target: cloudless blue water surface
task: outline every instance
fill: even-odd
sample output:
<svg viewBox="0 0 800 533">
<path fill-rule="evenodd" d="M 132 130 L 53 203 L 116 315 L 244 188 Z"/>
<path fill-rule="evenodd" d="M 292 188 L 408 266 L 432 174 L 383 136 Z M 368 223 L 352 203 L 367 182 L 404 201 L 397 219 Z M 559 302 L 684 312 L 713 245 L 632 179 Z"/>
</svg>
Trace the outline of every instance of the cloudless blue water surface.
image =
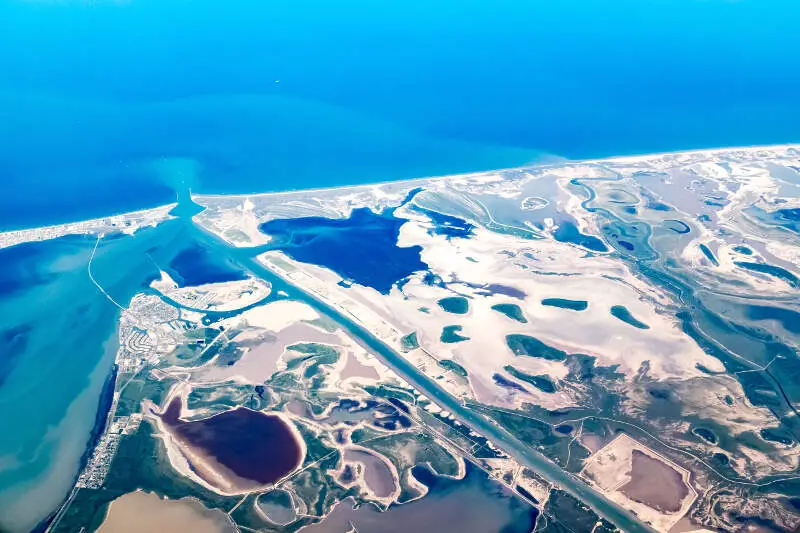
<svg viewBox="0 0 800 533">
<path fill-rule="evenodd" d="M 213 251 L 199 244 L 194 243 L 183 250 L 175 256 L 169 264 L 169 273 L 180 287 L 205 285 L 205 284 L 226 282 L 246 279 L 245 273 L 223 260 L 216 257 Z"/>
<path fill-rule="evenodd" d="M 9 0 L 0 4 L 0 115 L 0 227 L 36 226 L 171 202 L 175 183 L 151 162 L 167 156 L 197 161 L 199 178 L 194 189 L 203 192 L 248 192 L 337 185 L 523 164 L 543 153 L 573 158 L 702 147 L 800 141 L 800 33 L 795 30 L 800 4 L 786 0 L 640 0 L 554 2 L 459 0 L 240 1 L 232 4 L 208 0 L 138 0 L 127 2 L 70 2 Z"/>
<path fill-rule="evenodd" d="M 377 215 L 368 208 L 354 209 L 349 219 L 335 219 L 316 217 L 271 220 L 261 225 L 259 229 L 273 238 L 270 244 L 272 248 L 281 250 L 296 260 L 329 268 L 344 278 L 375 289 L 382 293 L 389 293 L 395 283 L 418 271 L 427 270 L 428 266 L 420 258 L 421 246 L 401 247 L 397 245 L 400 228 L 407 220 L 395 217 L 391 209 Z"/>
</svg>

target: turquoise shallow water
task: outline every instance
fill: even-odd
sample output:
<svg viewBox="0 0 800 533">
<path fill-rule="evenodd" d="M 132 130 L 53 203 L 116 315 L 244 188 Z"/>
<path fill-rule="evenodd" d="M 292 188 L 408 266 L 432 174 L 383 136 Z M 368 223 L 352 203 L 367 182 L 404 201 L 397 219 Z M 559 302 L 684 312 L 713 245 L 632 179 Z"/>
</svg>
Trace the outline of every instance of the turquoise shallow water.
<svg viewBox="0 0 800 533">
<path fill-rule="evenodd" d="M 152 162 L 164 157 L 183 157 L 197 164 L 196 192 L 247 192 L 329 186 L 519 165 L 550 155 L 577 158 L 718 146 L 799 141 L 800 35 L 795 29 L 800 5 L 789 0 L 623 1 L 577 0 L 555 3 L 502 0 L 490 3 L 479 0 L 346 0 L 334 3 L 318 0 L 247 0 L 225 5 L 209 0 L 138 0 L 134 2 L 28 2 L 13 0 L 0 4 L 0 184 L 0 229 L 80 219 L 163 203 L 174 199 L 175 175 Z"/>
<path fill-rule="evenodd" d="M 0 276 L 3 280 L 0 295 L 0 346 L 3 350 L 3 362 L 0 368 L 0 531 L 26 531 L 58 506 L 73 484 L 79 461 L 90 443 L 103 388 L 111 374 L 117 347 L 118 308 L 96 288 L 88 276 L 87 267 L 95 245 L 93 237 L 69 236 L 57 240 L 26 244 L 0 251 Z M 156 264 L 166 264 L 193 243 L 180 221 L 173 221 L 153 229 L 143 230 L 134 237 L 116 237 L 101 241 L 93 262 L 92 273 L 114 299 L 123 304 L 159 275 Z"/>
</svg>

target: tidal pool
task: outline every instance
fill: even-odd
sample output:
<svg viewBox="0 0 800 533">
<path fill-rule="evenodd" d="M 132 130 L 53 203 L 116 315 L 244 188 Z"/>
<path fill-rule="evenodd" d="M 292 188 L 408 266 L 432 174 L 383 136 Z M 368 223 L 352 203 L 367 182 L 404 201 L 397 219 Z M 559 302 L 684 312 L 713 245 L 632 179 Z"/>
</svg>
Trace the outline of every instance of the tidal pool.
<svg viewBox="0 0 800 533">
<path fill-rule="evenodd" d="M 692 433 L 696 435 L 706 441 L 712 444 L 716 444 L 718 440 L 715 433 L 711 430 L 707 428 L 701 427 L 697 427 L 692 429 Z"/>
<path fill-rule="evenodd" d="M 689 491 L 680 473 L 670 466 L 634 448 L 632 455 L 631 479 L 618 490 L 633 500 L 644 504 L 663 512 L 673 513 L 679 510 L 684 499 Z"/>
<path fill-rule="evenodd" d="M 452 372 L 459 376 L 463 378 L 467 378 L 468 374 L 465 368 L 459 364 L 452 360 L 448 359 L 442 359 L 437 363 L 448 372 Z"/>
<path fill-rule="evenodd" d="M 555 427 L 555 431 L 561 434 L 566 435 L 570 434 L 574 430 L 573 426 L 572 426 L 568 424 L 562 424 L 560 425 Z"/>
<path fill-rule="evenodd" d="M 411 332 L 401 338 L 402 352 L 407 352 L 419 348 L 419 343 L 416 332 Z"/>
<path fill-rule="evenodd" d="M 543 375 L 531 375 L 518 370 L 512 366 L 508 365 L 503 368 L 504 370 L 517 379 L 528 383 L 545 393 L 553 393 L 557 390 L 557 386 L 549 376 Z"/>
<path fill-rule="evenodd" d="M 379 498 L 387 498 L 396 492 L 397 486 L 392 470 L 386 462 L 372 453 L 359 449 L 353 449 L 349 448 L 344 450 L 343 457 L 344 461 L 360 463 L 364 469 L 363 477 L 368 489 Z"/>
<path fill-rule="evenodd" d="M 524 315 L 521 308 L 515 304 L 494 304 L 491 308 L 496 311 L 506 316 L 511 319 L 521 323 L 527 323 L 527 320 Z"/>
<path fill-rule="evenodd" d="M 778 428 L 764 428 L 759 431 L 761 438 L 767 441 L 776 442 L 787 446 L 791 445 L 794 441 L 791 437 L 789 433 Z"/>
<path fill-rule="evenodd" d="M 636 319 L 626 307 L 621 305 L 615 305 L 610 308 L 611 315 L 620 320 L 630 325 L 639 329 L 649 329 L 648 325 Z"/>
<path fill-rule="evenodd" d="M 681 234 L 686 234 L 690 232 L 691 228 L 685 223 L 679 220 L 672 219 L 664 220 L 664 225 L 668 228 L 676 233 Z"/>
<path fill-rule="evenodd" d="M 467 299 L 463 297 L 446 297 L 438 300 L 438 305 L 446 312 L 454 314 L 466 314 L 469 309 L 469 304 Z"/>
<path fill-rule="evenodd" d="M 469 340 L 469 337 L 464 336 L 459 333 L 462 331 L 463 327 L 459 325 L 450 325 L 444 327 L 440 337 L 440 341 L 444 343 L 455 343 L 464 341 Z"/>
<path fill-rule="evenodd" d="M 562 298 L 547 298 L 540 301 L 543 306 L 559 307 L 557 308 L 567 309 L 575 311 L 585 311 L 588 307 L 588 302 L 584 300 L 574 300 Z"/>
<path fill-rule="evenodd" d="M 495 384 L 501 387 L 522 392 L 527 392 L 525 388 L 517 383 L 506 378 L 498 373 L 494 373 L 492 377 Z"/>
<path fill-rule="evenodd" d="M 715 266 L 720 266 L 718 261 L 711 250 L 704 244 L 699 244 L 700 249 L 706 258 Z"/>
<path fill-rule="evenodd" d="M 275 489 L 267 493 L 259 495 L 255 502 L 259 511 L 265 516 L 267 520 L 277 525 L 286 525 L 291 523 L 297 519 L 297 513 L 291 493 L 281 489 Z"/>
</svg>

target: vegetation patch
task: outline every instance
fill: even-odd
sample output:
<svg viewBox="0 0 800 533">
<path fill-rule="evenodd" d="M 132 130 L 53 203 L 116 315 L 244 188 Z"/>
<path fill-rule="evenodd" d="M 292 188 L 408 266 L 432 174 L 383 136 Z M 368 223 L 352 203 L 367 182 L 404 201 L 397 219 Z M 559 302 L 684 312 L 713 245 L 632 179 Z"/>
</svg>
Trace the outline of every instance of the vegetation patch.
<svg viewBox="0 0 800 533">
<path fill-rule="evenodd" d="M 439 300 L 438 305 L 446 312 L 454 314 L 466 314 L 469 309 L 469 304 L 467 299 L 463 297 L 447 297 Z"/>
<path fill-rule="evenodd" d="M 557 390 L 557 386 L 549 376 L 543 375 L 531 375 L 518 370 L 511 365 L 507 365 L 503 369 L 518 380 L 523 381 L 532 385 L 543 392 L 548 393 L 553 393 Z"/>
<path fill-rule="evenodd" d="M 565 351 L 554 348 L 544 343 L 533 337 L 521 334 L 511 334 L 506 336 L 506 343 L 515 355 L 535 357 L 553 361 L 562 361 L 566 359 L 567 354 Z"/>
<path fill-rule="evenodd" d="M 522 309 L 518 305 L 514 304 L 497 304 L 490 307 L 494 310 L 506 316 L 511 319 L 521 323 L 526 323 L 528 322 L 523 313 Z"/>
</svg>

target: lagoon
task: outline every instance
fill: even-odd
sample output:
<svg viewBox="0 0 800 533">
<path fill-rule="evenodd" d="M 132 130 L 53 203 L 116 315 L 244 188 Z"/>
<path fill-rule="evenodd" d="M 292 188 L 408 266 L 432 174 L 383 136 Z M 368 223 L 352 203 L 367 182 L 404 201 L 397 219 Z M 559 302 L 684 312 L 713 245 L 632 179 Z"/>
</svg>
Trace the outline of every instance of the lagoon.
<svg viewBox="0 0 800 533">
<path fill-rule="evenodd" d="M 428 267 L 420 258 L 421 246 L 399 247 L 397 244 L 400 228 L 406 221 L 394 216 L 394 208 L 378 214 L 367 208 L 354 209 L 347 219 L 335 219 L 316 217 L 271 220 L 261 225 L 259 229 L 273 238 L 268 248 L 280 250 L 296 260 L 325 267 L 335 272 L 344 278 L 375 289 L 387 295 L 396 283 L 418 271 L 427 271 Z"/>
<path fill-rule="evenodd" d="M 187 457 L 193 471 L 211 485 L 227 492 L 242 492 L 274 484 L 300 465 L 304 456 L 304 449 L 295 436 L 289 423 L 279 415 L 264 413 L 241 407 L 219 413 L 207 418 L 188 421 L 181 419 L 182 399 L 175 397 L 160 418 L 178 443 L 179 448 Z M 195 457 L 200 457 L 199 465 L 194 462 Z"/>
</svg>

